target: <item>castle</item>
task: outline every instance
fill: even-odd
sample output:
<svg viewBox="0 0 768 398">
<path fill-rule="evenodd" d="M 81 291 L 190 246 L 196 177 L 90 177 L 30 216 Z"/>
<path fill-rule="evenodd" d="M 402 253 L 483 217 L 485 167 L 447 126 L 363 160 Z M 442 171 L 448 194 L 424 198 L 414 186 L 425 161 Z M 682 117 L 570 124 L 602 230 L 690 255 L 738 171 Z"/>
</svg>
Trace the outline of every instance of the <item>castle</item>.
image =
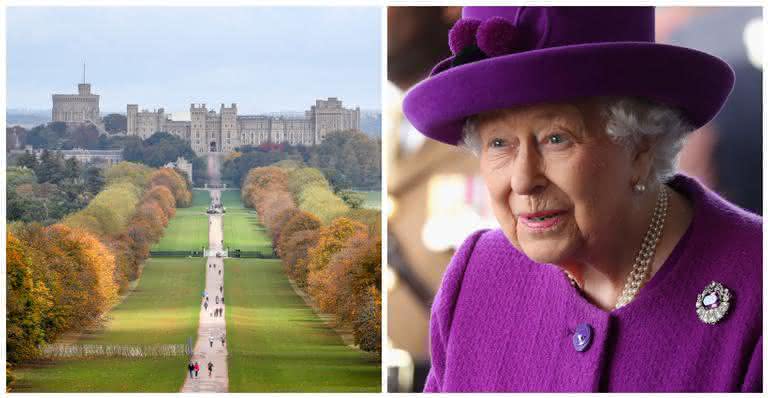
<svg viewBox="0 0 768 398">
<path fill-rule="evenodd" d="M 78 85 L 78 94 L 52 94 L 52 100 L 53 104 L 52 111 L 52 122 L 66 122 L 79 123 L 90 122 L 94 124 L 100 124 L 99 101 L 99 95 L 92 94 L 90 84 L 85 82 Z"/>
<path fill-rule="evenodd" d="M 360 129 L 360 108 L 346 109 L 337 98 L 332 97 L 325 100 L 317 100 L 315 105 L 305 112 L 303 117 L 294 117 L 251 115 L 238 115 L 236 103 L 229 106 L 221 105 L 218 114 L 214 109 L 208 110 L 205 104 L 190 104 L 190 121 L 172 120 L 162 107 L 154 111 L 145 110 L 139 111 L 137 104 L 127 104 L 127 135 L 136 135 L 144 139 L 159 131 L 164 131 L 189 141 L 193 150 L 199 155 L 211 152 L 231 152 L 241 145 L 259 145 L 265 143 L 288 143 L 292 145 L 316 145 L 323 141 L 328 133 L 335 131 Z"/>
</svg>

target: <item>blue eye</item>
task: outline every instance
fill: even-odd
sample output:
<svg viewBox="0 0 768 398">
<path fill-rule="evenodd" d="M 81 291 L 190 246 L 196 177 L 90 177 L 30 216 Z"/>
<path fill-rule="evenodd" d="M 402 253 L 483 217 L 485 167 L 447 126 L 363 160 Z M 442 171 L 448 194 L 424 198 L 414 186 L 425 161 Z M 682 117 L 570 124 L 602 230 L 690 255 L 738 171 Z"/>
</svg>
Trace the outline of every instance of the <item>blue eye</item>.
<svg viewBox="0 0 768 398">
<path fill-rule="evenodd" d="M 497 148 L 502 147 L 505 145 L 506 145 L 506 141 L 504 139 L 498 138 L 492 138 L 489 143 L 489 147 L 493 148 Z"/>
<path fill-rule="evenodd" d="M 546 143 L 551 144 L 562 144 L 568 141 L 567 140 L 567 139 L 563 134 L 557 133 L 549 135 L 546 139 Z"/>
</svg>

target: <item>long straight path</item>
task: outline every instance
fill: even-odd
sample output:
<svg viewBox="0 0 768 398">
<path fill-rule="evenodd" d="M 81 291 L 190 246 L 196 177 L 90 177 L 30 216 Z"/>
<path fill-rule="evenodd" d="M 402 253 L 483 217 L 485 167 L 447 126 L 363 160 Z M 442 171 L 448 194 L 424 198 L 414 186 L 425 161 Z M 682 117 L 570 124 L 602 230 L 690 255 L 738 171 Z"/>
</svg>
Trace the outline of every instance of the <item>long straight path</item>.
<svg viewBox="0 0 768 398">
<path fill-rule="evenodd" d="M 228 392 L 228 380 L 225 315 L 225 309 L 223 289 L 224 267 L 223 257 L 217 255 L 223 251 L 223 237 L 222 214 L 209 214 L 209 246 L 206 268 L 206 277 L 205 290 L 201 298 L 200 320 L 197 339 L 192 356 L 192 363 L 197 362 L 200 368 L 198 378 L 187 376 L 181 392 Z M 212 203 L 220 203 L 220 190 L 210 190 Z M 207 366 L 209 362 L 213 364 L 213 371 L 210 377 Z M 222 311 L 217 316 L 216 310 Z"/>
</svg>

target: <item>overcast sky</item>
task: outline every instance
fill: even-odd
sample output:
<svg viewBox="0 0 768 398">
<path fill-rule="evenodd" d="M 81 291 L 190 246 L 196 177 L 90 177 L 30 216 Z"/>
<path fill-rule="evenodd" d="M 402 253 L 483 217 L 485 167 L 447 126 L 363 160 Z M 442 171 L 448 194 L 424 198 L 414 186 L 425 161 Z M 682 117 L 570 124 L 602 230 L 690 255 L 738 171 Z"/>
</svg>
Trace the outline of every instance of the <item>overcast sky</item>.
<svg viewBox="0 0 768 398">
<path fill-rule="evenodd" d="M 205 103 L 218 109 L 220 103 L 238 103 L 238 114 L 307 110 L 317 98 L 339 97 L 346 106 L 359 106 L 364 109 L 380 109 L 380 9 L 375 7 L 226 7 L 220 8 L 122 7 L 12 7 L 7 9 L 7 76 L 8 80 L 7 107 L 13 109 L 51 109 L 51 93 L 75 93 L 86 62 L 86 78 L 95 94 L 99 94 L 102 113 L 113 111 L 125 112 L 127 103 L 137 103 L 142 108 L 164 107 L 167 112 L 188 112 L 190 103 Z"/>
</svg>

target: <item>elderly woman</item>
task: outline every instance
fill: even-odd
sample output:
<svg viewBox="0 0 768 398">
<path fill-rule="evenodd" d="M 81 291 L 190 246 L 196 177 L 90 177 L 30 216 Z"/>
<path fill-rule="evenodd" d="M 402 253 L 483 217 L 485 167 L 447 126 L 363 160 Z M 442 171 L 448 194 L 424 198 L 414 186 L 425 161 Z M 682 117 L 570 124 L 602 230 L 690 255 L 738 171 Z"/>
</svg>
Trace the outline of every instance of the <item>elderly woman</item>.
<svg viewBox="0 0 768 398">
<path fill-rule="evenodd" d="M 733 206 L 691 178 L 675 173 L 675 159 L 687 134 L 711 120 L 729 95 L 733 82 L 732 69 L 720 59 L 694 50 L 654 43 L 654 9 L 645 7 L 467 7 L 448 37 L 453 56 L 437 65 L 429 77 L 409 91 L 404 104 L 405 115 L 424 135 L 449 144 L 466 146 L 477 154 L 500 230 L 474 232 L 454 255 L 445 275 L 431 312 L 431 368 L 425 391 L 762 391 L 761 218 Z"/>
</svg>

